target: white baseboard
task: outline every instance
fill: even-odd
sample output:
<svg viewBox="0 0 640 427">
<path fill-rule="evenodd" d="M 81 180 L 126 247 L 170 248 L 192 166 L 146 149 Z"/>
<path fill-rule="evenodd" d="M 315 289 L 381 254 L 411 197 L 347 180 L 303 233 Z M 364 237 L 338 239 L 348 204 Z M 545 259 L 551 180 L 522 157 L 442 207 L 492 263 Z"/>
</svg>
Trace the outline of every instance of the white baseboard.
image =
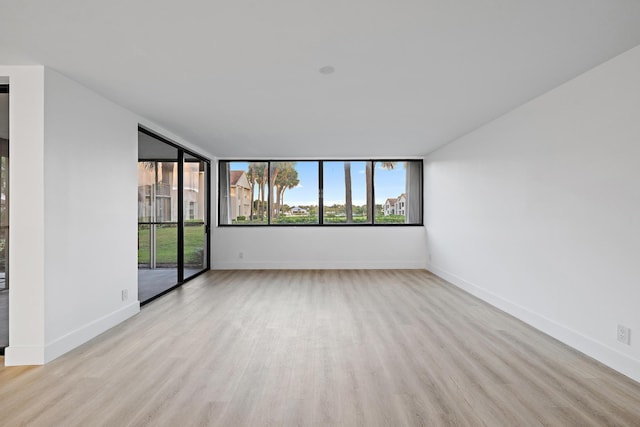
<svg viewBox="0 0 640 427">
<path fill-rule="evenodd" d="M 425 263 L 420 261 L 382 261 L 378 262 L 366 261 L 317 261 L 271 261 L 253 262 L 231 261 L 216 261 L 211 267 L 212 270 L 290 270 L 323 269 L 330 270 L 339 269 L 410 269 L 425 269 Z"/>
<path fill-rule="evenodd" d="M 140 303 L 136 301 L 111 313 L 93 321 L 43 346 L 10 346 L 5 349 L 5 366 L 36 365 L 42 365 L 66 353 L 134 315 L 140 311 Z"/>
<path fill-rule="evenodd" d="M 140 311 L 140 304 L 138 300 L 115 311 L 93 321 L 47 344 L 44 349 L 44 364 L 62 355 L 84 343 L 122 322 Z"/>
<path fill-rule="evenodd" d="M 522 321 L 579 351 L 591 357 L 636 381 L 640 382 L 640 361 L 633 358 L 603 343 L 593 339 L 528 309 L 503 298 L 451 273 L 429 264 L 427 270 L 471 294 L 515 317 Z"/>
<path fill-rule="evenodd" d="M 40 365 L 44 364 L 44 348 L 41 346 L 10 346 L 5 348 L 5 356 L 4 365 L 7 366 L 36 365 Z"/>
</svg>

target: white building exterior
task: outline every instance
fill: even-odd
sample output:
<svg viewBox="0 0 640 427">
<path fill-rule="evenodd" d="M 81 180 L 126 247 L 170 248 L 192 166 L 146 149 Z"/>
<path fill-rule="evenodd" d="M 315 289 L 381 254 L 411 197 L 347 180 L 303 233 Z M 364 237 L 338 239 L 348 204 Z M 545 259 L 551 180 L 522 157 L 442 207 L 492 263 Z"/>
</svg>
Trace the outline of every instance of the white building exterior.
<svg viewBox="0 0 640 427">
<path fill-rule="evenodd" d="M 392 215 L 399 215 L 406 216 L 406 194 L 404 193 L 396 198 L 388 198 L 385 202 L 383 206 L 383 213 L 385 216 Z"/>
</svg>

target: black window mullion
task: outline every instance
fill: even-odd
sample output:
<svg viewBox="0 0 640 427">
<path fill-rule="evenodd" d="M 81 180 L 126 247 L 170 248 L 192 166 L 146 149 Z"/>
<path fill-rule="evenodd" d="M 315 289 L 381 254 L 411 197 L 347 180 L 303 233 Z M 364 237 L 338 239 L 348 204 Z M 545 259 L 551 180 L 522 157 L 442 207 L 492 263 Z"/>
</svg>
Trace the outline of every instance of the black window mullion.
<svg viewBox="0 0 640 427">
<path fill-rule="evenodd" d="M 178 275 L 178 283 L 181 284 L 184 282 L 184 211 L 183 207 L 184 199 L 184 193 L 183 189 L 184 183 L 184 151 L 180 149 L 178 151 L 178 176 L 177 183 L 178 191 L 177 198 L 178 210 L 177 214 L 178 222 L 177 239 Z"/>
<path fill-rule="evenodd" d="M 323 225 L 324 209 L 324 193 L 323 195 L 324 186 L 323 179 L 324 175 L 323 171 L 324 165 L 324 161 L 318 161 L 318 175 L 319 173 L 318 182 L 318 198 L 319 202 L 318 207 L 318 217 L 319 215 L 318 221 L 319 225 Z"/>
<path fill-rule="evenodd" d="M 375 225 L 376 221 L 375 220 L 376 209 L 375 196 L 375 161 L 371 160 L 371 191 L 372 193 L 371 198 L 372 202 L 371 211 L 371 225 Z"/>
<path fill-rule="evenodd" d="M 206 214 L 205 218 L 206 222 L 205 228 L 206 238 L 206 246 L 205 250 L 206 256 L 206 270 L 210 269 L 211 265 L 210 262 L 211 254 L 210 247 L 211 237 L 210 233 L 211 225 L 211 184 L 212 180 L 211 173 L 211 166 L 209 162 L 205 162 L 206 184 Z"/>
<path fill-rule="evenodd" d="M 268 225 L 272 225 L 271 218 L 271 202 L 272 196 L 271 191 L 272 193 L 271 182 L 271 160 L 266 163 L 268 164 L 267 171 L 267 179 L 266 177 L 267 185 L 267 223 Z"/>
</svg>

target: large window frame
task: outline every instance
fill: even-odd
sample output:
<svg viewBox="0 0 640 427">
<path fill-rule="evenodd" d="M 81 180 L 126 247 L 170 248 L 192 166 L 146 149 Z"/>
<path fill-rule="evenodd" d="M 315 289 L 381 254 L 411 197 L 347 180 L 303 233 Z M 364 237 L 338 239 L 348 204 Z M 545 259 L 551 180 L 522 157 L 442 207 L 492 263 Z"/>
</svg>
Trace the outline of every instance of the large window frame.
<svg viewBox="0 0 640 427">
<path fill-rule="evenodd" d="M 375 159 L 281 159 L 221 159 L 217 162 L 218 170 L 218 214 L 217 227 L 224 227 L 313 227 L 412 227 L 424 225 L 424 196 L 423 192 L 424 174 L 424 159 L 414 158 L 391 159 L 387 158 L 377 158 Z M 246 224 L 221 222 L 222 218 L 227 216 L 222 215 L 222 209 L 227 209 L 227 201 L 223 200 L 228 191 L 221 186 L 229 184 L 227 178 L 223 176 L 227 168 L 222 165 L 234 163 L 266 163 L 271 174 L 271 164 L 279 162 L 307 162 L 318 163 L 318 223 L 311 223 L 289 224 L 272 222 L 271 214 L 272 208 L 271 196 L 267 198 L 268 207 L 267 212 L 269 213 L 266 223 L 258 223 Z M 368 196 L 372 202 L 366 209 L 371 209 L 371 222 L 359 223 L 355 222 L 347 223 L 341 223 L 325 222 L 324 215 L 324 162 L 369 162 L 371 166 L 371 174 L 370 178 L 371 194 Z M 375 184 L 376 162 L 391 163 L 416 162 L 419 166 L 419 195 L 420 199 L 418 203 L 419 211 L 419 220 L 414 222 L 392 223 L 376 222 Z"/>
</svg>

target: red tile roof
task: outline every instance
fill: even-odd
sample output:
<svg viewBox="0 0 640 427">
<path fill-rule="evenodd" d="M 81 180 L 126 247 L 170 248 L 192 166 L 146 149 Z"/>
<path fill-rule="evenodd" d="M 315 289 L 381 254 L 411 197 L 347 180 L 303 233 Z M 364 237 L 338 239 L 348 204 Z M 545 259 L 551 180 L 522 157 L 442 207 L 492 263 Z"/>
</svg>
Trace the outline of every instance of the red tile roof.
<svg viewBox="0 0 640 427">
<path fill-rule="evenodd" d="M 239 170 L 231 170 L 230 173 L 230 185 L 232 186 L 236 185 L 241 176 L 246 172 Z"/>
</svg>

